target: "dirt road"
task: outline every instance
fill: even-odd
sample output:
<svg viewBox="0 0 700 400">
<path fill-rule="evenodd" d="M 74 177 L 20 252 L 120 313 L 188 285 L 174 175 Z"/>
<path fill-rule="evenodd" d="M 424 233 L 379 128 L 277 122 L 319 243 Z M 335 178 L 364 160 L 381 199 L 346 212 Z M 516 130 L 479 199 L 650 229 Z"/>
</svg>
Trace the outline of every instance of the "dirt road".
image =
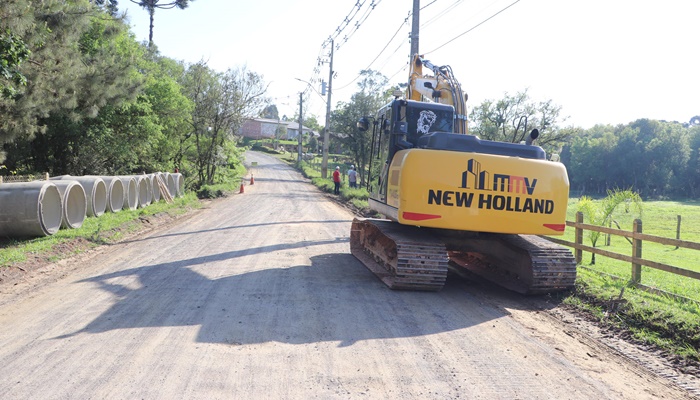
<svg viewBox="0 0 700 400">
<path fill-rule="evenodd" d="M 102 250 L 90 258 L 76 261 L 60 280 L 28 290 L 3 290 L 0 300 L 0 398 L 5 399 L 359 399 L 692 399 L 692 393 L 653 373 L 555 317 L 549 310 L 523 297 L 453 276 L 441 293 L 397 292 L 389 290 L 350 254 L 348 239 L 352 214 L 323 195 L 290 168 L 268 156 L 251 153 L 247 161 L 256 161 L 254 186 L 247 185 L 244 193 L 218 201 L 171 226 Z"/>
</svg>

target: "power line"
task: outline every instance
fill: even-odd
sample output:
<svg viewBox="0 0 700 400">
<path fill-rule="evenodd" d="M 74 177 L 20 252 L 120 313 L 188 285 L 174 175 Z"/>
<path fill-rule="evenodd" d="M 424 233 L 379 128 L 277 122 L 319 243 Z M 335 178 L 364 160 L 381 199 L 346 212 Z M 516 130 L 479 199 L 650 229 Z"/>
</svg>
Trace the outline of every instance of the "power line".
<svg viewBox="0 0 700 400">
<path fill-rule="evenodd" d="M 426 21 L 425 23 L 421 24 L 421 28 L 428 26 L 434 22 L 445 16 L 446 14 L 457 6 L 464 0 L 457 0 L 449 6 L 447 8 L 440 12 L 432 18 Z M 431 3 L 426 6 L 422 8 L 421 7 L 421 11 L 426 7 L 434 3 Z"/>
<path fill-rule="evenodd" d="M 514 5 L 521 0 L 515 0 L 515 1 L 502 9 L 481 22 L 464 32 L 460 34 L 432 50 L 424 53 L 425 54 L 431 53 L 436 51 L 457 39 L 466 34 L 472 31 L 478 27 L 485 23 Z"/>
<path fill-rule="evenodd" d="M 406 18 L 401 24 L 396 31 L 379 53 L 368 65 L 364 70 L 369 70 L 372 65 L 382 54 L 395 38 L 403 27 L 408 21 L 411 15 L 410 11 L 409 14 Z M 360 78 L 361 74 L 358 74 L 354 79 L 345 85 L 335 89 L 336 90 L 341 90 L 349 86 Z M 394 52 L 392 55 L 396 53 Z"/>
</svg>

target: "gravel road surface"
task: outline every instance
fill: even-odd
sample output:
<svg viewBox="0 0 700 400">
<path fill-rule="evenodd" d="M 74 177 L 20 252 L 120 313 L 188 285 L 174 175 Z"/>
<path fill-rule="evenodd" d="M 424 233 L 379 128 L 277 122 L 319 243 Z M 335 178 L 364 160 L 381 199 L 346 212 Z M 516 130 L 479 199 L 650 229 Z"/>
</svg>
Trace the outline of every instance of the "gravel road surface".
<svg viewBox="0 0 700 400">
<path fill-rule="evenodd" d="M 256 183 L 243 192 L 215 202 L 170 225 L 95 252 L 89 257 L 77 257 L 50 283 L 29 287 L 17 286 L 0 293 L 0 399 L 604 399 L 690 399 L 693 394 L 556 317 L 540 302 L 453 275 L 443 290 L 436 293 L 390 291 L 349 253 L 349 232 L 353 214 L 321 193 L 291 168 L 264 154 L 248 153 Z"/>
</svg>

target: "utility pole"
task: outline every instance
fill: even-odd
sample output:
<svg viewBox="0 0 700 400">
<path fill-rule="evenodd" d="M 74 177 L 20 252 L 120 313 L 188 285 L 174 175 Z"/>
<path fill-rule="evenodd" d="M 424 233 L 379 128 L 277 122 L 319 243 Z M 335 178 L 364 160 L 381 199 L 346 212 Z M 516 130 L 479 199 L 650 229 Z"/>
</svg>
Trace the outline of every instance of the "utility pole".
<svg viewBox="0 0 700 400">
<path fill-rule="evenodd" d="M 411 61 L 415 54 L 419 54 L 419 27 L 420 5 L 420 0 L 413 0 L 412 24 L 411 37 L 411 53 L 409 58 Z"/>
<path fill-rule="evenodd" d="M 303 125 L 303 92 L 300 92 L 299 95 L 300 100 L 299 101 L 299 120 L 298 125 L 299 123 L 298 146 L 298 162 L 297 160 L 298 165 L 301 165 L 302 157 L 302 147 Z"/>
<path fill-rule="evenodd" d="M 334 44 L 334 40 L 331 39 L 330 65 L 329 70 L 329 76 L 327 97 L 326 118 L 324 132 L 323 150 L 321 172 L 322 178 L 328 178 L 328 164 L 329 142 L 330 119 L 331 107 L 332 82 L 333 76 L 333 64 Z"/>
</svg>

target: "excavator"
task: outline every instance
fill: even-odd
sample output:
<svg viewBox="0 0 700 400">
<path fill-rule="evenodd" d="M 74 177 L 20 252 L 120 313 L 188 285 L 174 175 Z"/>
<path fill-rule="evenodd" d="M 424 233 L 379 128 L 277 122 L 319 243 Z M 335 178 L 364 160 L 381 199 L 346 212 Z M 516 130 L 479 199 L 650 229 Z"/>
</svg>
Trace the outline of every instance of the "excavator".
<svg viewBox="0 0 700 400">
<path fill-rule="evenodd" d="M 374 117 L 364 117 L 358 121 L 358 129 L 368 131 L 372 125 L 371 158 L 367 186 L 369 207 L 384 218 L 354 218 L 351 229 L 351 253 L 391 289 L 438 291 L 444 286 L 449 268 L 461 268 L 506 288 L 524 294 L 552 293 L 573 288 L 576 275 L 576 262 L 570 251 L 541 237 L 541 235 L 562 235 L 565 230 L 569 183 L 564 164 L 547 160 L 545 151 L 532 143 L 540 133 L 534 128 L 523 143 L 511 143 L 483 140 L 467 133 L 466 97 L 449 66 L 437 66 L 417 54 L 412 57 L 408 88 L 405 94 L 398 90 L 391 102 L 380 109 Z M 423 74 L 424 66 L 433 74 Z"/>
</svg>

